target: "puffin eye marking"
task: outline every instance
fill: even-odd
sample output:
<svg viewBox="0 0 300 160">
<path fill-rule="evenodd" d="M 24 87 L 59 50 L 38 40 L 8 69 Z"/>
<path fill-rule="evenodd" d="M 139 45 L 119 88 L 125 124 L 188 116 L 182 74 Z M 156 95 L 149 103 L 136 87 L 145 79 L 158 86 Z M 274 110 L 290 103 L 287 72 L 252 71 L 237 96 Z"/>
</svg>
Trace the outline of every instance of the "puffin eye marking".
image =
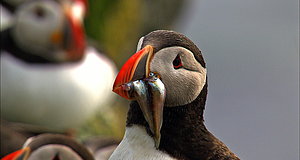
<svg viewBox="0 0 300 160">
<path fill-rule="evenodd" d="M 54 156 L 52 160 L 60 160 L 60 158 L 59 153 L 56 153 L 55 158 Z"/>
<path fill-rule="evenodd" d="M 183 67 L 181 59 L 179 55 L 177 55 L 175 59 L 173 61 L 173 65 L 174 69 L 178 69 Z"/>
<path fill-rule="evenodd" d="M 36 8 L 35 6 L 34 13 L 37 18 L 41 18 L 45 17 L 46 13 L 46 11 L 44 10 L 45 9 L 40 6 L 37 6 Z"/>
</svg>

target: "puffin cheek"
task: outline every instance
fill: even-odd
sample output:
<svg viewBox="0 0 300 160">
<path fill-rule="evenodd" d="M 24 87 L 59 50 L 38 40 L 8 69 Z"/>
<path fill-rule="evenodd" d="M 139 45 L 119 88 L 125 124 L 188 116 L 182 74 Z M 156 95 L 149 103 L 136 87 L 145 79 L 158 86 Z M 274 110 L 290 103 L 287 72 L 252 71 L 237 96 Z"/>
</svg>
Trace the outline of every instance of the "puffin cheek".
<svg viewBox="0 0 300 160">
<path fill-rule="evenodd" d="M 195 100 L 198 96 L 202 90 L 205 83 L 206 76 L 201 74 L 197 72 L 192 72 L 191 74 L 192 76 L 191 77 L 193 78 L 189 79 L 189 85 L 184 89 L 186 89 L 186 93 L 189 93 L 187 98 L 189 101 L 189 103 Z"/>
<path fill-rule="evenodd" d="M 164 85 L 165 83 L 166 93 L 166 98 L 165 105 L 169 107 L 175 106 L 179 106 L 187 104 L 195 100 L 200 93 L 203 87 L 202 83 L 206 83 L 202 81 L 202 76 L 199 72 L 195 72 L 183 71 L 176 74 L 173 74 L 173 76 L 169 76 L 169 73 L 163 80 Z"/>
</svg>

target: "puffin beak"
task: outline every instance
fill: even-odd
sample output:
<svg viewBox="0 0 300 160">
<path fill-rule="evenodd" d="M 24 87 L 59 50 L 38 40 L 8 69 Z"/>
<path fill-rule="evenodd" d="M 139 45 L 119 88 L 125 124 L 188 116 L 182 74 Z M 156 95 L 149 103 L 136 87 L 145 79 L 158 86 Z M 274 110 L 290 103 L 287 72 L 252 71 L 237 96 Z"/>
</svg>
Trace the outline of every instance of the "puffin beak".
<svg viewBox="0 0 300 160">
<path fill-rule="evenodd" d="M 156 148 L 160 147 L 159 146 L 161 137 L 160 130 L 162 125 L 163 117 L 163 108 L 165 100 L 166 93 L 164 85 L 157 74 L 150 72 L 150 62 L 153 56 L 153 46 L 148 45 L 136 53 L 124 64 L 116 78 L 115 82 L 113 86 L 113 91 L 123 97 L 130 100 L 136 100 L 139 104 L 140 108 L 143 113 L 143 115 L 149 126 L 149 128 L 152 133 Z"/>
<path fill-rule="evenodd" d="M 31 148 L 28 147 L 24 148 L 20 150 L 18 150 L 2 158 L 1 160 L 24 160 L 28 159 L 29 151 L 30 153 L 30 149 Z"/>
<path fill-rule="evenodd" d="M 63 3 L 62 6 L 65 13 L 64 15 L 65 19 L 65 23 L 63 27 L 58 30 L 53 32 L 50 38 L 52 43 L 57 46 L 61 46 L 64 50 L 66 54 L 60 55 L 62 56 L 57 59 L 64 60 L 77 60 L 82 58 L 84 54 L 85 44 L 85 37 L 82 21 L 75 13 L 78 13 L 73 11 L 74 10 L 71 4 L 65 3 Z"/>
<path fill-rule="evenodd" d="M 145 78 L 149 75 L 150 69 L 150 61 L 153 55 L 153 47 L 149 45 L 148 45 L 130 57 L 125 63 L 122 67 L 117 76 L 114 83 L 113 87 L 113 91 L 124 98 L 131 100 L 134 98 L 129 95 L 128 88 L 123 84 L 126 84 L 137 79 L 133 79 L 133 77 L 135 73 L 139 63 L 145 63 L 145 57 L 146 59 L 147 57 L 145 66 L 142 66 L 143 69 L 139 69 L 139 73 L 142 70 L 139 76 L 139 78 Z"/>
<path fill-rule="evenodd" d="M 67 14 L 67 22 L 70 28 L 70 32 L 65 32 L 65 34 L 68 39 L 69 44 L 66 44 L 67 52 L 67 59 L 76 60 L 82 58 L 83 54 L 84 56 L 85 45 L 85 41 L 84 30 L 82 25 L 80 21 L 76 21 L 72 16 L 68 16 Z"/>
</svg>

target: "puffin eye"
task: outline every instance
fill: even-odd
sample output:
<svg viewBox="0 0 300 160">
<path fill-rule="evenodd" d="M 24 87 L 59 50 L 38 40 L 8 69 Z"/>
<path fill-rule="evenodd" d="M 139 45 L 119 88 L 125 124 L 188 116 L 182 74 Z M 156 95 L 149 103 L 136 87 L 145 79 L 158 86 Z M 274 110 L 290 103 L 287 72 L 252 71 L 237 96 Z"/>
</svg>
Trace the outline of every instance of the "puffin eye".
<svg viewBox="0 0 300 160">
<path fill-rule="evenodd" d="M 46 14 L 46 12 L 44 8 L 40 6 L 36 6 L 38 7 L 35 7 L 34 11 L 34 15 L 38 18 L 44 18 Z"/>
<path fill-rule="evenodd" d="M 175 59 L 173 61 L 173 65 L 174 69 L 177 69 L 182 68 L 183 65 L 182 64 L 181 59 L 179 55 L 177 55 Z"/>
</svg>

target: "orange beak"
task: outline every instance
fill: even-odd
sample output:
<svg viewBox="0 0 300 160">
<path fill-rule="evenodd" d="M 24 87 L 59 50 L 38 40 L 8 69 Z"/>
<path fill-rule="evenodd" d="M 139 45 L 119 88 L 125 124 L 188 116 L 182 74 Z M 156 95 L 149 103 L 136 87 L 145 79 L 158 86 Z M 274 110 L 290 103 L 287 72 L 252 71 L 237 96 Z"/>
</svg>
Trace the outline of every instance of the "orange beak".
<svg viewBox="0 0 300 160">
<path fill-rule="evenodd" d="M 114 92 L 123 97 L 130 100 L 132 99 L 128 92 L 123 84 L 125 84 L 136 79 L 133 78 L 136 72 L 137 72 L 137 68 L 140 68 L 138 72 L 142 72 L 139 78 L 145 78 L 149 76 L 150 70 L 150 62 L 153 55 L 153 47 L 149 45 L 148 45 L 136 53 L 128 59 L 128 60 L 123 66 L 117 76 L 113 86 L 113 92 Z M 143 66 L 139 66 L 140 63 Z M 142 64 L 142 62 L 147 64 Z"/>
<path fill-rule="evenodd" d="M 64 53 L 57 57 L 58 60 L 66 61 L 73 61 L 81 59 L 84 55 L 85 47 L 86 46 L 85 41 L 85 36 L 84 27 L 82 22 L 83 16 L 77 12 L 84 12 L 79 9 L 84 7 L 79 5 L 81 4 L 81 3 L 74 5 L 72 3 L 68 3 L 64 1 L 62 4 L 62 7 L 64 11 L 65 23 L 63 27 L 56 31 L 52 33 L 51 38 L 52 43 L 63 48 L 64 52 Z M 80 8 L 78 9 L 75 8 Z"/>
<path fill-rule="evenodd" d="M 73 11 L 73 9 L 75 5 L 71 5 L 71 4 L 66 3 L 62 5 L 65 11 L 66 19 L 67 23 L 67 27 L 69 27 L 69 31 L 65 31 L 65 36 L 67 39 L 65 46 L 67 50 L 67 59 L 74 60 L 80 59 L 84 54 L 85 46 L 85 36 L 84 27 L 80 18 L 79 19 L 77 14 L 76 16 L 76 12 Z"/>
<path fill-rule="evenodd" d="M 76 21 L 76 19 L 74 19 L 70 16 L 67 15 L 67 19 L 70 26 L 71 32 L 69 38 L 70 38 L 70 42 L 67 46 L 67 59 L 75 60 L 79 59 L 84 55 L 85 45 L 85 35 L 83 27 L 81 23 L 81 22 Z"/>
<path fill-rule="evenodd" d="M 31 148 L 26 147 L 26 148 L 19 150 L 16 151 L 2 158 L 1 160 L 20 160 L 27 159 L 29 155 L 30 149 Z"/>
</svg>

